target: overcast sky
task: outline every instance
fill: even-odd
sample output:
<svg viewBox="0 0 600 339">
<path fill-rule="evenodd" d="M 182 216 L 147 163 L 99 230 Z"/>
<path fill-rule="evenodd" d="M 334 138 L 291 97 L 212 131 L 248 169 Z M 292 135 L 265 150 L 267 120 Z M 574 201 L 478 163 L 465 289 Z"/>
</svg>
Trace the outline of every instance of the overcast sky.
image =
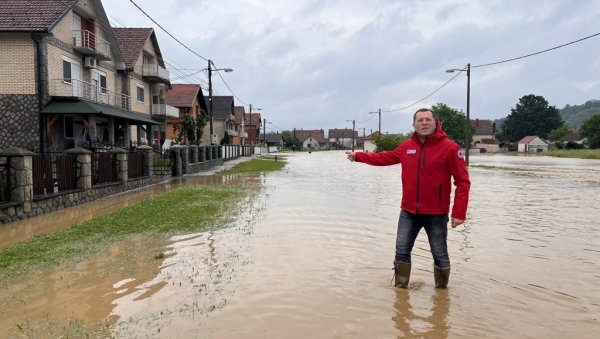
<svg viewBox="0 0 600 339">
<path fill-rule="evenodd" d="M 409 108 L 403 109 L 430 94 L 456 75 L 444 72 L 450 68 L 460 69 L 471 63 L 471 119 L 493 119 L 507 116 L 522 96 L 530 94 L 541 95 L 559 109 L 565 106 L 582 104 L 591 99 L 600 99 L 600 35 L 550 52 L 510 62 L 484 67 L 476 66 L 526 55 L 574 41 L 600 32 L 600 0 L 544 0 L 523 1 L 481 0 L 398 1 L 374 0 L 218 0 L 133 0 L 163 27 L 202 57 L 213 60 L 218 68 L 233 68 L 234 72 L 221 74 L 235 95 L 237 105 L 259 107 L 267 123 L 267 131 L 297 128 L 314 129 L 351 128 L 353 118 L 360 133 L 378 130 L 378 116 L 368 113 L 382 108 L 382 132 L 401 133 L 411 131 L 412 115 L 416 109 L 442 103 L 466 112 L 467 78 L 465 72 L 427 99 Z M 187 50 L 167 35 L 128 0 L 102 0 L 111 24 L 118 27 L 154 27 L 160 47 L 174 83 L 200 83 L 206 88 L 208 74 L 199 70 L 208 66 L 207 62 Z M 232 95 L 217 74 L 213 74 L 214 95 Z M 193 77 L 177 78 L 189 74 Z"/>
</svg>

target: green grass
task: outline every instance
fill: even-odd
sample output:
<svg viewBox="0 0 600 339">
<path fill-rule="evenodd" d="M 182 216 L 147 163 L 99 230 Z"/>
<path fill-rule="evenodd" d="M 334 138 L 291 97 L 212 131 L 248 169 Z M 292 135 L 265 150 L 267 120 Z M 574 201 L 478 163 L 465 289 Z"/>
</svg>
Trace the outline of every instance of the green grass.
<svg viewBox="0 0 600 339">
<path fill-rule="evenodd" d="M 555 150 L 542 153 L 544 155 L 556 157 L 570 158 L 593 159 L 600 159 L 600 149 L 584 149 L 580 150 Z"/>
<path fill-rule="evenodd" d="M 219 174 L 225 175 L 243 173 L 253 173 L 273 171 L 281 170 L 286 164 L 284 157 L 278 155 L 278 159 L 276 162 L 274 156 L 261 156 L 261 157 L 247 161 L 243 162 L 232 168 L 221 172 Z"/>
<path fill-rule="evenodd" d="M 40 236 L 6 249 L 0 249 L 0 282 L 19 275 L 25 274 L 38 267 L 56 266 L 67 260 L 80 260 L 107 249 L 111 245 L 130 236 L 140 234 L 160 234 L 169 235 L 201 231 L 214 228 L 216 224 L 224 224 L 226 211 L 235 210 L 234 205 L 255 191 L 250 186 L 238 185 L 206 185 L 175 190 L 105 216 L 99 217 L 58 232 Z"/>
</svg>

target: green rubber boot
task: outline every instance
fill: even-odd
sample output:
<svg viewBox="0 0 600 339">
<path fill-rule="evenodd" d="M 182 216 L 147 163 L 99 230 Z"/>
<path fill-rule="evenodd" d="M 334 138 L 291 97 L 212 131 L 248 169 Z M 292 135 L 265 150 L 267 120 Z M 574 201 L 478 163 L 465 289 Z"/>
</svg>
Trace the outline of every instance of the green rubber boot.
<svg viewBox="0 0 600 339">
<path fill-rule="evenodd" d="M 398 261 L 394 261 L 394 272 L 395 270 L 394 279 L 394 286 L 401 288 L 407 288 L 409 282 L 411 270 L 411 264 Z"/>
<path fill-rule="evenodd" d="M 450 267 L 444 268 L 440 268 L 434 265 L 434 271 L 435 287 L 438 288 L 446 288 L 448 284 L 450 272 Z"/>
</svg>

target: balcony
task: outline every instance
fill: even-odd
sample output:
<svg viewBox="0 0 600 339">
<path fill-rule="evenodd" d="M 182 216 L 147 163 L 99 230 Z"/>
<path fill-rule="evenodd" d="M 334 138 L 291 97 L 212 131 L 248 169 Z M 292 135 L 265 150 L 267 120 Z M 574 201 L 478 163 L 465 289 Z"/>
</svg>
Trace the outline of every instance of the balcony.
<svg viewBox="0 0 600 339">
<path fill-rule="evenodd" d="M 157 64 L 143 64 L 143 71 L 142 75 L 146 81 L 155 82 L 170 83 L 170 74 L 166 69 L 161 66 Z"/>
<path fill-rule="evenodd" d="M 85 55 L 93 56 L 100 60 L 111 60 L 111 50 L 109 42 L 98 37 L 92 32 L 85 30 L 73 30 L 73 48 L 77 51 Z"/>
<path fill-rule="evenodd" d="M 77 98 L 128 110 L 131 110 L 131 103 L 130 96 L 115 92 L 87 82 L 77 79 L 51 79 L 49 89 L 50 95 L 54 97 L 66 97 Z"/>
<path fill-rule="evenodd" d="M 175 107 L 165 104 L 153 104 L 152 107 L 152 116 L 178 118 L 179 116 L 179 109 Z"/>
</svg>

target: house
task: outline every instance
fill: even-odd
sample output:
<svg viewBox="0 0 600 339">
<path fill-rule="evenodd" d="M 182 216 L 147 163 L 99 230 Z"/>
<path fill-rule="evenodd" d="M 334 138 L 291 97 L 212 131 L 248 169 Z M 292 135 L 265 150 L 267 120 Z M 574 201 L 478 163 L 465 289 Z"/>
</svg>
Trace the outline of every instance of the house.
<svg viewBox="0 0 600 339">
<path fill-rule="evenodd" d="M 533 153 L 540 152 L 548 150 L 548 144 L 543 140 L 537 136 L 526 136 L 518 142 L 518 152 Z"/>
<path fill-rule="evenodd" d="M 266 144 L 269 150 L 269 152 L 277 152 L 281 150 L 283 146 L 283 137 L 282 133 L 267 133 L 266 136 Z"/>
<path fill-rule="evenodd" d="M 323 129 L 311 130 L 307 130 L 299 129 L 301 130 L 294 129 L 293 136 L 301 142 L 303 149 L 308 149 L 323 150 L 328 149 L 328 142 L 327 138 L 325 138 Z"/>
<path fill-rule="evenodd" d="M 234 104 L 234 96 L 212 96 L 212 117 L 213 131 L 212 144 L 227 145 L 231 145 L 232 137 L 236 137 L 239 136 L 235 125 Z M 210 97 L 204 97 L 209 107 L 209 113 L 210 111 Z"/>
<path fill-rule="evenodd" d="M 376 146 L 374 142 L 373 143 L 373 139 L 382 135 L 378 132 L 380 131 L 376 131 L 371 134 L 363 138 L 363 148 L 365 152 L 373 152 L 376 150 Z"/>
<path fill-rule="evenodd" d="M 328 135 L 330 149 L 351 149 L 356 145 L 356 141 L 358 138 L 358 132 L 351 129 L 339 129 L 330 129 Z"/>
<path fill-rule="evenodd" d="M 166 69 L 154 30 L 150 28 L 113 28 L 113 32 L 125 63 L 125 69 L 122 73 L 123 93 L 127 94 L 132 97 L 130 109 L 150 116 L 161 124 L 152 126 L 150 132 L 135 125 L 131 127 L 132 140 L 146 139 L 151 140 L 153 144 L 162 145 L 166 137 L 167 121 L 168 117 L 179 117 L 179 111 L 174 107 L 166 104 L 166 93 L 171 87 L 169 73 Z"/>
<path fill-rule="evenodd" d="M 155 93 L 152 84 L 164 83 L 164 76 L 160 81 L 139 75 L 126 67 L 126 61 L 99 0 L 5 0 L 0 7 L 0 121 L 0 149 L 15 146 L 34 151 L 60 151 L 79 146 L 90 146 L 94 143 L 100 142 L 112 145 L 127 146 L 130 141 L 143 142 L 152 126 L 161 124 L 152 119 L 150 93 Z M 136 133 L 132 135 L 130 125 Z"/>
<path fill-rule="evenodd" d="M 475 129 L 473 136 L 473 145 L 472 149 L 479 150 L 480 153 L 491 152 L 498 152 L 500 148 L 497 140 L 495 134 L 495 125 L 493 121 L 489 120 L 484 120 L 477 119 L 471 120 L 471 124 Z"/>
<path fill-rule="evenodd" d="M 562 137 L 559 141 L 564 142 L 573 142 L 578 144 L 582 144 L 583 142 L 583 138 L 582 138 L 580 133 L 576 131 L 571 133 L 570 133 Z"/>
<path fill-rule="evenodd" d="M 245 129 L 245 123 L 244 119 L 245 113 L 245 106 L 234 106 L 235 125 L 237 129 L 238 136 L 234 137 L 232 143 L 234 145 L 243 145 L 247 136 Z"/>
<path fill-rule="evenodd" d="M 254 146 L 260 145 L 260 141 L 259 139 L 260 133 L 260 129 L 262 126 L 262 119 L 260 113 L 249 113 L 245 114 L 244 125 L 244 129 L 246 133 L 245 145 L 249 145 Z"/>
<path fill-rule="evenodd" d="M 167 107 L 175 107 L 178 112 L 176 117 L 167 114 L 166 125 L 166 138 L 172 140 L 178 140 L 181 133 L 175 130 L 175 126 L 181 126 L 187 114 L 197 122 L 203 112 L 206 116 L 206 124 L 202 130 L 199 145 L 210 145 L 210 134 L 208 120 L 208 111 L 207 104 L 203 95 L 200 84 L 173 84 L 171 89 L 167 93 L 165 101 Z M 188 143 L 187 139 L 182 142 Z"/>
</svg>

